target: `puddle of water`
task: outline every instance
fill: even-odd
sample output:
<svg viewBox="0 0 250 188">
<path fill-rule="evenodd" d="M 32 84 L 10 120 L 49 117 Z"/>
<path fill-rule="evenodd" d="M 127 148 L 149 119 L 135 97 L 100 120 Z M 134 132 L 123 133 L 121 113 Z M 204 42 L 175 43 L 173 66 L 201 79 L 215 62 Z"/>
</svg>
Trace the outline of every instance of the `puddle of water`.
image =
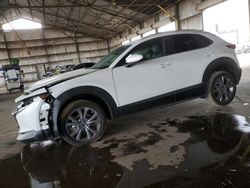
<svg viewBox="0 0 250 188">
<path fill-rule="evenodd" d="M 18 187 L 47 188 L 54 187 L 58 188 L 77 187 L 106 187 L 104 188 L 115 187 L 119 188 L 128 187 L 242 187 L 250 187 L 250 144 L 249 139 L 250 127 L 245 117 L 228 114 L 223 114 L 219 113 L 211 116 L 193 116 L 189 117 L 184 121 L 173 120 L 167 119 L 163 121 L 148 123 L 146 132 L 141 132 L 131 136 L 126 136 L 118 138 L 114 137 L 108 138 L 93 146 L 78 148 L 65 145 L 54 145 L 43 147 L 34 147 L 26 146 L 20 155 L 0 161 L 0 187 Z"/>
<path fill-rule="evenodd" d="M 1 160 L 0 163 L 0 187 L 13 188 L 25 188 L 30 187 L 29 183 L 29 179 L 28 175 L 23 168 L 23 164 L 21 162 L 21 158 L 20 154 L 17 155 L 12 157 L 8 159 Z"/>
</svg>

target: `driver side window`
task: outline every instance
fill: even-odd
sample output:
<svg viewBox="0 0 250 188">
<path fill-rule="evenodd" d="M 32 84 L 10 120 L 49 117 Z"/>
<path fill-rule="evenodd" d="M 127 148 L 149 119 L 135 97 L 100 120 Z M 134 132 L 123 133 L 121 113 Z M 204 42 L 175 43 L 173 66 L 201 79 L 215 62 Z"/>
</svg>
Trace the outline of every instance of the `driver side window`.
<svg viewBox="0 0 250 188">
<path fill-rule="evenodd" d="M 163 56 L 163 43 L 162 38 L 156 38 L 158 39 L 153 39 L 149 41 L 145 42 L 141 44 L 140 44 L 133 49 L 129 52 L 129 56 L 131 54 L 139 54 L 143 56 L 143 60 L 148 60 L 158 58 Z"/>
</svg>

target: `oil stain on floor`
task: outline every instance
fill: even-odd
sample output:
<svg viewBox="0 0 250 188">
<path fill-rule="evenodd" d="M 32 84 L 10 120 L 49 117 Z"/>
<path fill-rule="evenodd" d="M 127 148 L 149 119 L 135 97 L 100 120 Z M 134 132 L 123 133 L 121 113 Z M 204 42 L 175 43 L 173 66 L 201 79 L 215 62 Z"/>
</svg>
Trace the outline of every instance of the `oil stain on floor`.
<svg viewBox="0 0 250 188">
<path fill-rule="evenodd" d="M 216 187 L 250 187 L 250 126 L 245 117 L 229 114 L 218 113 L 208 116 L 192 116 L 188 117 L 183 121 L 167 119 L 148 123 L 142 127 L 133 127 L 133 130 L 123 131 L 106 136 L 103 140 L 95 143 L 90 146 L 81 148 L 73 147 L 63 144 L 51 144 L 43 147 L 39 146 L 25 146 L 22 153 L 7 159 L 0 161 L 0 187 L 23 188 L 21 187 L 44 188 L 57 187 L 55 188 L 103 187 L 107 188 L 112 187 L 122 188 L 129 187 L 133 188 L 144 187 Z"/>
</svg>

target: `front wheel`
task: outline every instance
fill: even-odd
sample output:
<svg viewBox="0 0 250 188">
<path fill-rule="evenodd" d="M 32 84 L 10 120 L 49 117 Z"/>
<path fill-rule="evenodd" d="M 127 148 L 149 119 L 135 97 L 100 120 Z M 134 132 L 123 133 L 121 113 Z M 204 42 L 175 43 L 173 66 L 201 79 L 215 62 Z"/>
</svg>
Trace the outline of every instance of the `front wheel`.
<svg viewBox="0 0 250 188">
<path fill-rule="evenodd" d="M 86 145 L 97 140 L 102 137 L 103 133 L 105 132 L 106 126 L 106 117 L 105 113 L 101 107 L 97 104 L 93 102 L 86 100 L 78 100 L 71 103 L 64 108 L 60 116 L 60 121 L 61 135 L 64 140 L 68 143 L 75 146 L 81 146 Z"/>
<path fill-rule="evenodd" d="M 226 105 L 230 103 L 234 98 L 236 93 L 236 82 L 234 78 L 230 73 L 223 71 L 217 71 L 219 72 L 214 72 L 211 76 L 208 85 L 208 96 L 210 100 L 214 103 L 218 105 Z"/>
</svg>

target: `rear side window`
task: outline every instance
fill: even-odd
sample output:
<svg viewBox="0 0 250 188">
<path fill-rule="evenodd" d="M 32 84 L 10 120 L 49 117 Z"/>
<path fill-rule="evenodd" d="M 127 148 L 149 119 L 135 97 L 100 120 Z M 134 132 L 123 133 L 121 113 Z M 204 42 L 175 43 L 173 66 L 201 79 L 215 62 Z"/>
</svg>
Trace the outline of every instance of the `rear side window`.
<svg viewBox="0 0 250 188">
<path fill-rule="evenodd" d="M 176 35 L 168 36 L 166 37 L 165 42 L 167 53 L 169 55 L 177 53 L 181 53 L 184 52 L 198 49 L 203 48 L 209 46 L 212 42 L 211 40 L 201 35 L 195 34 L 178 34 L 180 35 Z"/>
</svg>

